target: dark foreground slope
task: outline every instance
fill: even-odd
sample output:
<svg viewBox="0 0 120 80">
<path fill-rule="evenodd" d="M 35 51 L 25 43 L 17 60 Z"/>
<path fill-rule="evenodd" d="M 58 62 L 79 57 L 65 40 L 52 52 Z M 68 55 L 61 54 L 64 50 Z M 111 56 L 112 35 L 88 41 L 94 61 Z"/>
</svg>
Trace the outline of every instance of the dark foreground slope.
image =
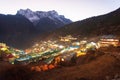
<svg viewBox="0 0 120 80">
<path fill-rule="evenodd" d="M 104 53 L 104 51 L 103 52 L 100 50 L 100 52 L 96 52 L 96 55 L 93 54 L 88 54 L 89 55 L 82 56 L 78 58 L 78 57 L 76 61 L 77 61 L 76 65 L 72 66 L 71 67 L 69 66 L 69 67 L 64 67 L 64 66 L 62 68 L 58 68 L 47 72 L 37 73 L 33 77 L 39 78 L 38 79 L 48 80 L 49 79 L 49 80 L 111 80 L 114 79 L 117 80 L 119 78 L 120 79 L 120 62 L 119 61 L 120 61 L 120 55 L 117 54 L 117 56 L 114 55 L 114 52 L 116 52 L 119 53 L 119 49 L 116 48 L 108 48 L 108 50 L 106 50 L 106 52 L 108 51 L 109 53 Z M 109 49 L 111 49 L 111 52 L 109 52 Z M 114 52 L 112 52 L 112 49 Z M 117 79 L 115 79 L 116 77 Z M 109 78 L 109 79 L 108 79 Z M 37 79 L 36 79 L 37 80 Z"/>
<path fill-rule="evenodd" d="M 29 69 L 30 65 L 24 66 L 20 66 L 4 64 L 0 63 L 0 79 L 3 80 L 35 80 L 109 80 L 116 79 L 114 80 L 120 79 L 120 56 L 119 54 L 115 55 L 114 53 L 114 52 L 118 53 L 119 53 L 119 48 L 109 48 L 104 51 L 107 52 L 108 53 L 104 53 L 104 52 L 103 50 L 99 52 L 99 51 L 94 54 L 90 54 L 83 56 L 77 58 L 76 60 L 76 64 L 75 64 L 72 66 L 63 66 L 50 70 L 43 72 L 36 72 L 32 71 Z M 40 66 L 39 64 L 36 65 Z M 110 52 L 108 51 L 111 50 Z M 113 52 L 111 51 L 115 51 Z"/>
</svg>

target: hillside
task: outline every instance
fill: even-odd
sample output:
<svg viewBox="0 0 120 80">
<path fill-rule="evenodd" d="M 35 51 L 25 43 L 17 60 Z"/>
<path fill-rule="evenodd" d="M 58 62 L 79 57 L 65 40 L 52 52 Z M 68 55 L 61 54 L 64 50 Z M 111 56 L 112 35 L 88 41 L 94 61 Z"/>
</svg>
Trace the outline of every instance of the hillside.
<svg viewBox="0 0 120 80">
<path fill-rule="evenodd" d="M 33 23 L 34 26 L 38 33 L 43 33 L 54 30 L 57 28 L 59 28 L 67 24 L 72 23 L 72 21 L 71 20 L 66 18 L 62 15 L 59 15 L 55 10 L 49 11 L 33 11 L 29 9 L 24 9 L 26 10 L 21 9 L 17 11 L 17 15 L 21 15 L 28 19 L 29 21 Z"/>
<path fill-rule="evenodd" d="M 25 49 L 32 46 L 34 42 L 34 38 L 41 34 L 42 33 L 48 32 L 54 30 L 72 22 L 72 21 L 66 18 L 62 15 L 58 15 L 58 13 L 57 12 L 53 10 L 53 11 L 44 12 L 42 11 L 38 11 L 34 12 L 29 9 L 24 10 L 20 9 L 17 13 L 16 15 L 8 15 L 0 14 L 0 42 L 6 43 L 7 45 L 17 48 L 21 49 Z M 40 35 L 39 37 L 41 37 Z"/>
<path fill-rule="evenodd" d="M 96 54 L 89 54 L 82 56 L 78 57 L 76 60 L 76 64 L 73 64 L 73 61 L 72 64 L 74 65 L 70 66 L 66 66 L 62 65 L 54 69 L 53 69 L 46 71 L 38 72 L 40 71 L 32 71 L 28 68 L 32 65 L 27 65 L 25 66 L 5 64 L 3 65 L 1 62 L 0 68 L 3 68 L 0 71 L 0 79 L 3 80 L 35 80 L 53 80 L 114 80 L 119 80 L 120 78 L 120 57 L 118 53 L 116 57 L 113 52 L 106 53 L 105 54 L 103 50 L 100 50 L 100 52 L 98 51 L 94 53 Z M 108 48 L 107 49 L 106 51 L 112 50 L 118 52 L 119 54 L 119 48 L 110 48 L 112 47 Z M 39 64 L 32 64 L 35 66 L 42 66 Z"/>
<path fill-rule="evenodd" d="M 118 47 L 109 46 L 111 47 L 106 47 L 100 48 L 93 52 L 89 53 L 89 50 L 85 55 L 77 57 L 74 59 L 72 58 L 68 63 L 64 61 L 59 64 L 53 68 L 51 69 L 43 70 L 41 69 L 45 67 L 42 62 L 38 63 L 33 63 L 26 65 L 19 65 L 3 64 L 5 62 L 1 62 L 0 65 L 0 79 L 3 80 L 45 80 L 119 80 L 120 78 L 120 49 L 119 45 Z M 117 10 L 107 14 L 95 17 L 90 18 L 80 21 L 72 23 L 67 25 L 62 28 L 56 30 L 52 32 L 51 32 L 38 36 L 34 39 L 37 41 L 47 39 L 49 42 L 51 38 L 52 38 L 54 42 L 54 39 L 60 37 L 58 36 L 73 35 L 73 37 L 83 38 L 86 37 L 90 37 L 88 38 L 95 37 L 104 35 L 108 35 L 110 34 L 120 36 L 120 20 L 119 22 L 120 16 L 120 9 L 117 9 Z M 40 49 L 44 46 L 41 47 L 37 45 Z M 42 43 L 47 43 L 47 42 L 42 41 L 44 42 Z M 50 43 L 48 43 L 48 45 L 50 45 Z M 47 44 L 46 44 L 45 45 L 48 47 Z M 90 40 L 88 39 L 87 39 L 88 41 Z M 35 68 L 34 69 L 34 70 L 31 69 Z"/>
<path fill-rule="evenodd" d="M 18 15 L 6 15 L 0 14 L 0 42 L 2 42 L 6 43 L 11 46 L 18 48 L 25 48 L 24 42 L 25 44 L 26 42 L 26 46 L 29 42 L 30 41 L 31 43 L 31 36 L 33 39 L 33 35 L 37 32 L 36 31 L 33 25 L 29 20 L 22 16 Z"/>
<path fill-rule="evenodd" d="M 87 36 L 92 37 L 94 37 L 102 35 L 107 35 L 111 34 L 116 35 L 120 35 L 120 19 L 119 21 L 120 17 L 120 8 L 110 13 L 103 15 L 93 17 L 85 19 L 85 20 L 78 21 L 70 24 L 66 25 L 63 27 L 54 31 L 54 32 L 49 33 L 49 37 L 53 37 L 51 38 L 55 37 L 69 35 L 77 36 L 82 37 L 89 37 Z"/>
</svg>

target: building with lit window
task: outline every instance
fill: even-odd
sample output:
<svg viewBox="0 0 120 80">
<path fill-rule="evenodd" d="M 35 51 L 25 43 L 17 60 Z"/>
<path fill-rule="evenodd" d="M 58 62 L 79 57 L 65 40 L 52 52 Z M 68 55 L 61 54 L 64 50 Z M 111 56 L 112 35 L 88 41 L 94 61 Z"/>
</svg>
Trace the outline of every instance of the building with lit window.
<svg viewBox="0 0 120 80">
<path fill-rule="evenodd" d="M 120 42 L 119 38 L 118 38 L 114 36 L 110 35 L 108 36 L 102 36 L 99 42 L 98 43 L 100 47 L 106 47 L 111 45 L 114 46 L 118 46 Z"/>
</svg>

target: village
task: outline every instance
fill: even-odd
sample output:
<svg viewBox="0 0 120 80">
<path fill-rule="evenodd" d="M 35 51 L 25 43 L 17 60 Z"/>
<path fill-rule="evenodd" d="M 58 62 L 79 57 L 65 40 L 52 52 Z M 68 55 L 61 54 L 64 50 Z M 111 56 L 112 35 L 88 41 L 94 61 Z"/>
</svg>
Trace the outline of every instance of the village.
<svg viewBox="0 0 120 80">
<path fill-rule="evenodd" d="M 119 62 L 120 58 L 120 50 L 119 52 L 120 46 L 120 39 L 117 37 L 109 35 L 101 36 L 97 41 L 93 41 L 88 39 L 79 40 L 76 38 L 70 35 L 66 35 L 68 36 L 61 37 L 57 40 L 53 40 L 51 39 L 47 41 L 43 41 L 37 42 L 30 48 L 23 50 L 18 49 L 8 46 L 4 43 L 0 43 L 0 59 L 1 69 L 2 67 L 1 72 L 2 73 L 6 70 L 7 73 L 11 72 L 12 74 L 16 75 L 16 73 L 28 74 L 31 75 L 27 77 L 27 78 L 31 78 L 30 76 L 31 76 L 35 76 L 33 74 L 41 76 L 40 80 L 42 77 L 48 80 L 48 76 L 47 78 L 46 75 L 49 75 L 49 77 L 51 77 L 57 74 L 58 75 L 62 75 L 67 69 L 69 73 L 72 69 L 73 73 L 75 71 L 81 70 L 79 71 L 87 71 L 89 67 L 89 70 L 94 72 L 95 71 L 103 70 L 105 67 L 105 70 L 112 70 L 114 66 L 118 66 L 117 65 L 116 61 L 114 65 L 110 65 L 113 64 L 113 63 L 114 60 Z M 117 71 L 115 67 L 115 69 L 116 73 L 112 76 L 114 77 L 110 77 L 110 75 L 106 75 L 102 78 L 105 78 L 105 80 L 111 80 L 113 79 L 118 80 L 120 75 L 119 74 L 119 66 Z M 93 67 L 96 70 L 92 70 Z M 84 75 L 84 73 L 81 73 L 81 75 Z M 109 68 L 106 66 L 110 66 Z M 44 77 L 41 75 L 45 75 Z M 89 71 L 88 74 L 89 76 Z M 33 78 L 33 80 L 34 80 L 34 77 Z M 9 70 L 10 68 L 10 72 Z"/>
<path fill-rule="evenodd" d="M 64 37 L 60 37 L 59 40 L 55 40 L 41 41 L 38 43 L 36 43 L 30 48 L 23 50 L 16 49 L 8 46 L 4 43 L 0 43 L 0 60 L 3 61 L 10 62 L 8 63 L 14 64 L 27 65 L 31 63 L 44 63 L 44 65 L 42 65 L 44 68 L 42 70 L 46 70 L 49 68 L 45 68 L 46 65 L 49 65 L 50 70 L 51 69 L 55 67 L 59 64 L 63 62 L 68 62 L 72 60 L 70 59 L 76 58 L 80 56 L 86 55 L 88 51 L 93 51 L 93 52 L 99 49 L 99 48 L 110 47 L 110 46 L 115 47 L 120 47 L 120 43 L 119 38 L 116 37 L 112 35 L 107 35 L 100 37 L 100 39 L 99 40 L 95 42 L 87 40 L 80 40 L 82 41 L 77 40 L 77 38 L 70 36 L 72 35 L 68 35 Z M 31 67 L 32 70 L 42 71 L 41 70 L 41 69 L 37 67 Z"/>
</svg>

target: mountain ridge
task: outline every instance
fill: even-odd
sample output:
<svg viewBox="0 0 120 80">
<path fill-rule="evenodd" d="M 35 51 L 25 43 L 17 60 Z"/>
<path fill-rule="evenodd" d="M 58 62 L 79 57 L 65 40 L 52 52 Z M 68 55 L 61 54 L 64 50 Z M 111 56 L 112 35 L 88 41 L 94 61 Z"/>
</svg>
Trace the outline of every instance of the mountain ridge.
<svg viewBox="0 0 120 80">
<path fill-rule="evenodd" d="M 14 37 L 12 35 L 16 33 L 12 33 L 11 36 L 10 34 L 8 39 L 8 35 L 9 34 L 8 32 L 5 36 L 3 35 L 4 38 L 2 39 L 1 37 L 0 40 L 1 42 L 5 42 L 11 45 L 11 43 L 14 47 L 23 48 L 27 44 L 23 44 L 27 42 L 29 44 L 34 41 L 30 39 L 32 39 L 37 40 L 35 41 L 46 39 L 48 40 L 49 39 L 59 38 L 61 36 L 72 35 L 72 36 L 81 38 L 88 37 L 96 37 L 104 35 L 115 35 L 119 36 L 120 34 L 120 16 L 120 8 L 116 10 L 107 14 L 93 17 L 89 18 L 79 21 L 68 24 L 60 28 L 61 27 L 57 27 L 55 31 L 54 28 L 56 26 L 52 20 L 48 18 L 48 17 L 41 20 L 36 27 L 31 23 L 28 19 L 21 15 L 13 15 L 15 16 L 19 16 L 18 20 L 20 21 L 16 22 L 16 19 L 13 20 L 12 19 L 7 17 L 8 18 L 3 17 L 1 18 L 0 16 L 0 32 L 3 33 L 4 33 L 5 30 L 4 29 L 5 24 L 8 24 L 11 20 L 12 22 L 8 25 L 7 26 L 7 31 L 11 33 L 13 28 L 16 26 L 18 26 L 18 32 L 19 30 L 20 25 L 18 24 L 22 22 L 22 27 L 23 23 L 27 25 L 31 25 L 31 30 L 34 32 L 32 34 L 30 30 L 30 35 L 29 32 L 24 34 L 29 34 L 27 35 L 21 34 L 21 36 L 16 37 L 17 35 Z M 19 20 L 19 19 L 21 17 L 20 16 L 24 18 L 27 20 L 28 24 L 24 23 L 24 20 Z M 12 26 L 11 30 L 9 31 L 9 26 Z M 23 30 L 25 29 L 20 29 L 21 31 L 25 32 L 27 32 Z M 28 31 L 30 26 L 26 26 L 28 29 Z M 53 30 L 50 33 L 49 29 Z M 44 23 L 44 27 L 39 27 L 43 25 Z M 23 41 L 21 45 L 21 43 L 22 39 Z M 43 33 L 44 32 L 48 32 L 47 33 Z M 61 25 L 61 23 L 58 24 Z M 2 26 L 3 28 L 3 29 L 1 28 Z M 15 43 L 14 45 L 12 44 Z M 4 25 L 3 23 L 4 21 Z M 16 31 L 15 29 L 14 31 Z M 41 33 L 39 32 L 43 32 Z M 42 29 L 39 29 L 40 28 Z"/>
<path fill-rule="evenodd" d="M 38 36 L 39 34 L 51 31 L 61 27 L 70 21 L 68 20 L 62 16 L 60 14 L 60 16 L 65 23 L 61 22 L 59 21 L 61 20 L 56 19 L 56 16 L 55 19 L 53 14 L 55 14 L 59 17 L 58 13 L 54 11 L 50 11 L 45 13 L 53 16 L 49 17 L 51 18 L 47 17 L 48 15 L 45 15 L 46 17 L 41 19 L 42 20 L 40 20 L 35 23 L 39 23 L 35 25 L 29 20 L 29 19 L 22 15 L 18 14 L 14 15 L 8 14 L 9 15 L 0 14 L 0 42 L 6 43 L 7 45 L 18 48 L 22 49 L 26 48 L 30 46 L 34 43 L 34 38 Z M 30 12 L 35 13 L 30 10 L 26 10 L 26 12 Z M 44 14 L 44 12 L 40 11 L 38 11 L 38 13 L 42 13 Z M 34 18 L 34 15 L 27 15 L 29 16 L 33 16 Z M 52 20 L 53 19 L 55 20 Z M 25 43 L 27 44 L 24 44 Z"/>
<path fill-rule="evenodd" d="M 95 36 L 96 38 L 96 36 L 107 35 L 113 34 L 114 35 L 120 35 L 120 19 L 119 21 L 120 17 L 120 8 L 118 9 L 117 9 L 114 11 L 104 15 L 96 16 L 79 21 L 75 22 L 74 22 L 64 26 L 64 27 L 61 28 L 49 33 L 48 34 L 47 36 L 51 37 L 55 36 L 53 37 L 57 36 L 55 37 L 59 36 L 63 36 L 70 35 L 82 37 L 91 37 Z"/>
<path fill-rule="evenodd" d="M 25 17 L 31 22 L 32 22 L 35 27 L 38 31 L 38 32 L 42 33 L 40 32 L 45 32 L 53 30 L 57 28 L 59 28 L 63 26 L 72 22 L 71 20 L 66 18 L 62 15 L 59 15 L 55 10 L 49 11 L 33 11 L 29 9 L 24 9 L 26 10 L 23 9 L 21 9 L 17 11 L 17 15 L 21 15 Z M 47 29 L 48 28 L 50 29 Z"/>
</svg>

